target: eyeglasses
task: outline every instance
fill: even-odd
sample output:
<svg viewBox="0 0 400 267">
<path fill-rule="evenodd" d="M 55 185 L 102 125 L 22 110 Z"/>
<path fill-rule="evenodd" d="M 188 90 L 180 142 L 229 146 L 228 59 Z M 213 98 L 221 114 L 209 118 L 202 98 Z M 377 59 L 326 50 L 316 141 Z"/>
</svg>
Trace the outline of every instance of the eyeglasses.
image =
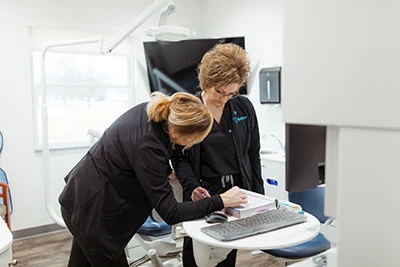
<svg viewBox="0 0 400 267">
<path fill-rule="evenodd" d="M 224 91 L 220 89 L 215 89 L 217 88 L 213 87 L 215 92 L 221 97 L 227 97 L 228 100 L 231 99 L 237 98 L 239 95 L 239 93 L 238 92 L 232 93 L 228 93 L 230 94 L 225 93 Z"/>
</svg>

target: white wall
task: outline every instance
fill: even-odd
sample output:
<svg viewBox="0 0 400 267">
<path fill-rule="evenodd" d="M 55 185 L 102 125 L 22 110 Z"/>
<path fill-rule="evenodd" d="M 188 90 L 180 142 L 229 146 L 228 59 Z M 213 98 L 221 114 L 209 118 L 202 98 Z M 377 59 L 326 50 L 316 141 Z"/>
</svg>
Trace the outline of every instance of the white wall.
<svg viewBox="0 0 400 267">
<path fill-rule="evenodd" d="M 47 0 L 37 1 L 23 0 L 16 3 L 12 1 L 1 6 L 0 13 L 0 30 L 2 42 L 0 44 L 1 59 L 0 64 L 0 127 L 5 139 L 4 148 L 0 158 L 0 167 L 7 172 L 12 191 L 14 210 L 12 217 L 13 231 L 51 224 L 54 222 L 48 215 L 45 208 L 41 153 L 34 152 L 33 137 L 32 97 L 30 84 L 29 39 L 27 26 L 32 23 L 42 26 L 51 26 L 66 29 L 117 32 L 117 28 L 127 24 L 147 6 L 154 1 L 149 0 L 135 1 L 128 0 L 86 1 L 72 0 L 66 5 L 64 1 L 53 1 Z M 170 16 L 168 23 L 186 27 L 196 31 L 200 37 L 245 36 L 246 46 L 253 68 L 253 72 L 248 85 L 249 97 L 255 105 L 262 133 L 271 132 L 283 139 L 284 131 L 281 107 L 261 105 L 259 101 L 258 72 L 261 67 L 282 66 L 282 0 L 251 0 L 244 2 L 237 0 L 175 0 L 176 12 Z M 63 177 L 85 153 L 87 149 L 71 149 L 67 150 L 51 151 L 50 173 L 52 184 L 52 200 L 54 208 L 58 211 L 57 198 L 63 186 Z M 143 76 L 145 65 L 142 40 L 152 40 L 139 32 L 150 26 L 156 26 L 157 14 L 154 14 L 138 31 L 136 55 L 139 60 L 135 103 L 148 100 L 147 75 Z M 279 148 L 275 140 L 261 140 L 267 146 Z"/>
<path fill-rule="evenodd" d="M 248 96 L 254 105 L 258 116 L 259 125 L 261 133 L 272 133 L 278 136 L 284 143 L 284 125 L 282 122 L 282 110 L 280 106 L 272 105 L 260 104 L 259 97 L 259 69 L 267 67 L 282 66 L 283 56 L 283 42 L 282 38 L 283 32 L 283 0 L 251 0 L 247 1 L 235 0 L 204 0 L 203 9 L 201 35 L 205 37 L 240 36 L 245 36 L 245 41 L 246 51 L 248 52 L 252 68 L 252 72 L 248 84 Z M 261 140 L 261 145 L 267 147 L 278 150 L 280 149 L 279 145 L 272 137 L 267 137 Z"/>
<path fill-rule="evenodd" d="M 400 39 L 399 29 L 400 21 L 398 14 L 400 7 L 400 2 L 388 0 L 382 1 L 362 1 L 362 5 L 357 1 L 308 1 L 289 1 L 285 8 L 285 41 L 284 45 L 285 55 L 285 74 L 291 78 L 284 81 L 285 87 L 291 89 L 290 95 L 284 95 L 284 99 L 287 104 L 285 108 L 285 122 L 291 122 L 317 124 L 322 121 L 326 124 L 331 125 L 357 126 L 362 127 L 400 128 L 400 118 L 394 114 L 399 114 L 400 108 L 398 101 L 400 94 L 399 90 L 393 91 L 398 85 L 398 63 L 400 59 L 399 47 Z M 353 108 L 356 100 L 358 104 L 357 108 Z M 322 101 L 318 99 L 329 99 L 332 101 Z M 307 102 L 307 108 L 301 108 Z"/>
<path fill-rule="evenodd" d="M 12 219 L 13 230 L 38 226 L 52 223 L 45 212 L 41 159 L 40 154 L 34 153 L 33 140 L 33 130 L 32 101 L 30 85 L 29 46 L 28 33 L 24 20 L 20 17 L 0 11 L 0 31 L 2 35 L 1 51 L 2 55 L 0 65 L 0 86 L 1 90 L 0 105 L 0 127 L 5 139 L 0 165 L 7 172 L 11 188 L 14 211 Z M 79 151 L 73 155 L 67 155 L 63 157 L 62 161 L 54 162 L 51 173 L 58 169 L 57 178 L 62 178 L 68 169 L 79 156 Z"/>
<path fill-rule="evenodd" d="M 32 96 L 30 84 L 30 50 L 27 26 L 32 23 L 35 25 L 77 30 L 85 30 L 117 32 L 117 27 L 125 26 L 147 6 L 154 1 L 133 1 L 117 0 L 101 1 L 69 1 L 67 6 L 64 1 L 26 1 L 2 3 L 0 10 L 1 55 L 0 68 L 0 129 L 4 136 L 5 141 L 3 151 L 0 158 L 0 165 L 7 173 L 12 192 L 12 198 L 14 206 L 14 212 L 12 216 L 12 226 L 15 231 L 54 223 L 45 210 L 44 187 L 41 153 L 34 152 L 33 133 Z M 50 173 L 52 184 L 52 204 L 57 211 L 59 210 L 57 199 L 63 185 L 63 178 L 87 150 L 85 149 L 70 149 L 51 152 Z M 177 9 L 175 13 L 170 16 L 169 23 L 196 29 L 200 23 L 196 16 L 184 12 L 190 9 L 198 10 L 201 2 L 196 0 L 192 1 L 176 0 Z M 156 12 L 138 31 L 147 27 L 156 25 L 158 17 Z M 148 90 L 139 82 L 137 96 L 147 99 Z M 138 54 L 143 53 L 139 48 Z"/>
<path fill-rule="evenodd" d="M 345 266 L 398 266 L 400 258 L 398 251 L 400 236 L 397 211 L 393 209 L 400 200 L 398 189 L 400 185 L 398 165 L 400 145 L 399 90 L 398 69 L 397 65 L 400 58 L 399 17 L 400 2 L 393 0 L 374 1 L 338 0 L 332 1 L 304 0 L 302 1 L 285 1 L 284 42 L 285 73 L 283 81 L 286 89 L 282 99 L 289 105 L 284 105 L 284 121 L 289 122 L 328 125 L 326 167 L 326 214 L 337 218 L 337 243 L 336 264 L 328 260 L 328 267 Z"/>
</svg>

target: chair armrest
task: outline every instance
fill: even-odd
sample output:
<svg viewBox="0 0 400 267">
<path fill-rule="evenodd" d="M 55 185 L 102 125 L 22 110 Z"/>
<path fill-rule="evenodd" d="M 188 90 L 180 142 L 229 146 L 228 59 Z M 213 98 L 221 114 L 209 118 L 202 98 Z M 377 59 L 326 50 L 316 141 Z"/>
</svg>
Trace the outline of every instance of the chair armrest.
<svg viewBox="0 0 400 267">
<path fill-rule="evenodd" d="M 330 216 L 321 226 L 321 231 L 320 231 L 324 236 L 332 245 L 332 246 L 336 246 L 337 240 L 337 221 L 335 218 L 331 217 Z"/>
</svg>

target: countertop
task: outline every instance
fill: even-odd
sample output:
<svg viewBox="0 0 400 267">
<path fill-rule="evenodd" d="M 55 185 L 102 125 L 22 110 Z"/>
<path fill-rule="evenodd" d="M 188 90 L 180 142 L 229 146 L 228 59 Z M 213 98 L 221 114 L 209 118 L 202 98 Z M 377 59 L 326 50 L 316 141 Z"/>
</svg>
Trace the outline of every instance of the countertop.
<svg viewBox="0 0 400 267">
<path fill-rule="evenodd" d="M 276 162 L 285 163 L 285 159 L 286 159 L 284 154 L 280 152 L 273 151 L 273 152 L 275 153 L 271 153 L 272 151 L 270 150 L 265 149 L 261 149 L 260 152 L 260 159 L 263 160 L 275 161 Z M 263 153 L 263 152 L 267 152 L 268 154 Z"/>
</svg>

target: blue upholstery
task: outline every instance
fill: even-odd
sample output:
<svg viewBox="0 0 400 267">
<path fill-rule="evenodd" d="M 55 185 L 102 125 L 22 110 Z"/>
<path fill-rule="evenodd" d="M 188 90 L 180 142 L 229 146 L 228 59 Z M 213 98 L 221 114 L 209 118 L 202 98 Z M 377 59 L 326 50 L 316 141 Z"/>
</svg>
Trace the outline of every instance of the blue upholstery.
<svg viewBox="0 0 400 267">
<path fill-rule="evenodd" d="M 331 247 L 330 242 L 320 233 L 313 239 L 307 242 L 297 245 L 289 247 L 277 249 L 267 250 L 263 251 L 274 256 L 283 258 L 292 259 L 299 259 L 313 256 L 325 251 Z"/>
<path fill-rule="evenodd" d="M 161 222 L 155 221 L 150 215 L 139 229 L 137 232 L 139 234 L 156 237 L 159 236 L 170 234 L 171 232 L 172 227 L 166 223 L 165 222 Z"/>
<path fill-rule="evenodd" d="M 330 242 L 320 233 L 313 239 L 307 242 L 297 245 L 289 247 L 277 249 L 267 250 L 262 250 L 265 252 L 274 256 L 289 259 L 300 259 L 313 256 L 323 252 L 330 248 L 331 246 Z M 299 192 L 295 192 L 289 193 L 289 201 L 301 205 L 303 210 L 311 214 L 317 218 L 323 224 L 328 218 L 323 214 L 324 207 L 324 203 L 325 187 L 319 187 L 308 190 Z"/>
<path fill-rule="evenodd" d="M 4 170 L 0 168 L 0 182 L 4 183 L 8 185 L 8 181 L 7 176 Z M 11 195 L 10 188 L 9 186 L 8 188 L 10 207 L 10 214 L 12 214 L 13 208 Z M 2 201 L 1 199 L 0 201 Z M 1 204 L 3 204 L 2 202 Z"/>
<path fill-rule="evenodd" d="M 329 218 L 324 215 L 324 205 L 325 187 L 317 187 L 312 189 L 304 191 L 296 192 L 292 192 L 288 194 L 289 201 L 301 205 L 302 209 L 307 212 L 311 214 L 315 217 L 322 223 L 323 223 Z"/>
</svg>

